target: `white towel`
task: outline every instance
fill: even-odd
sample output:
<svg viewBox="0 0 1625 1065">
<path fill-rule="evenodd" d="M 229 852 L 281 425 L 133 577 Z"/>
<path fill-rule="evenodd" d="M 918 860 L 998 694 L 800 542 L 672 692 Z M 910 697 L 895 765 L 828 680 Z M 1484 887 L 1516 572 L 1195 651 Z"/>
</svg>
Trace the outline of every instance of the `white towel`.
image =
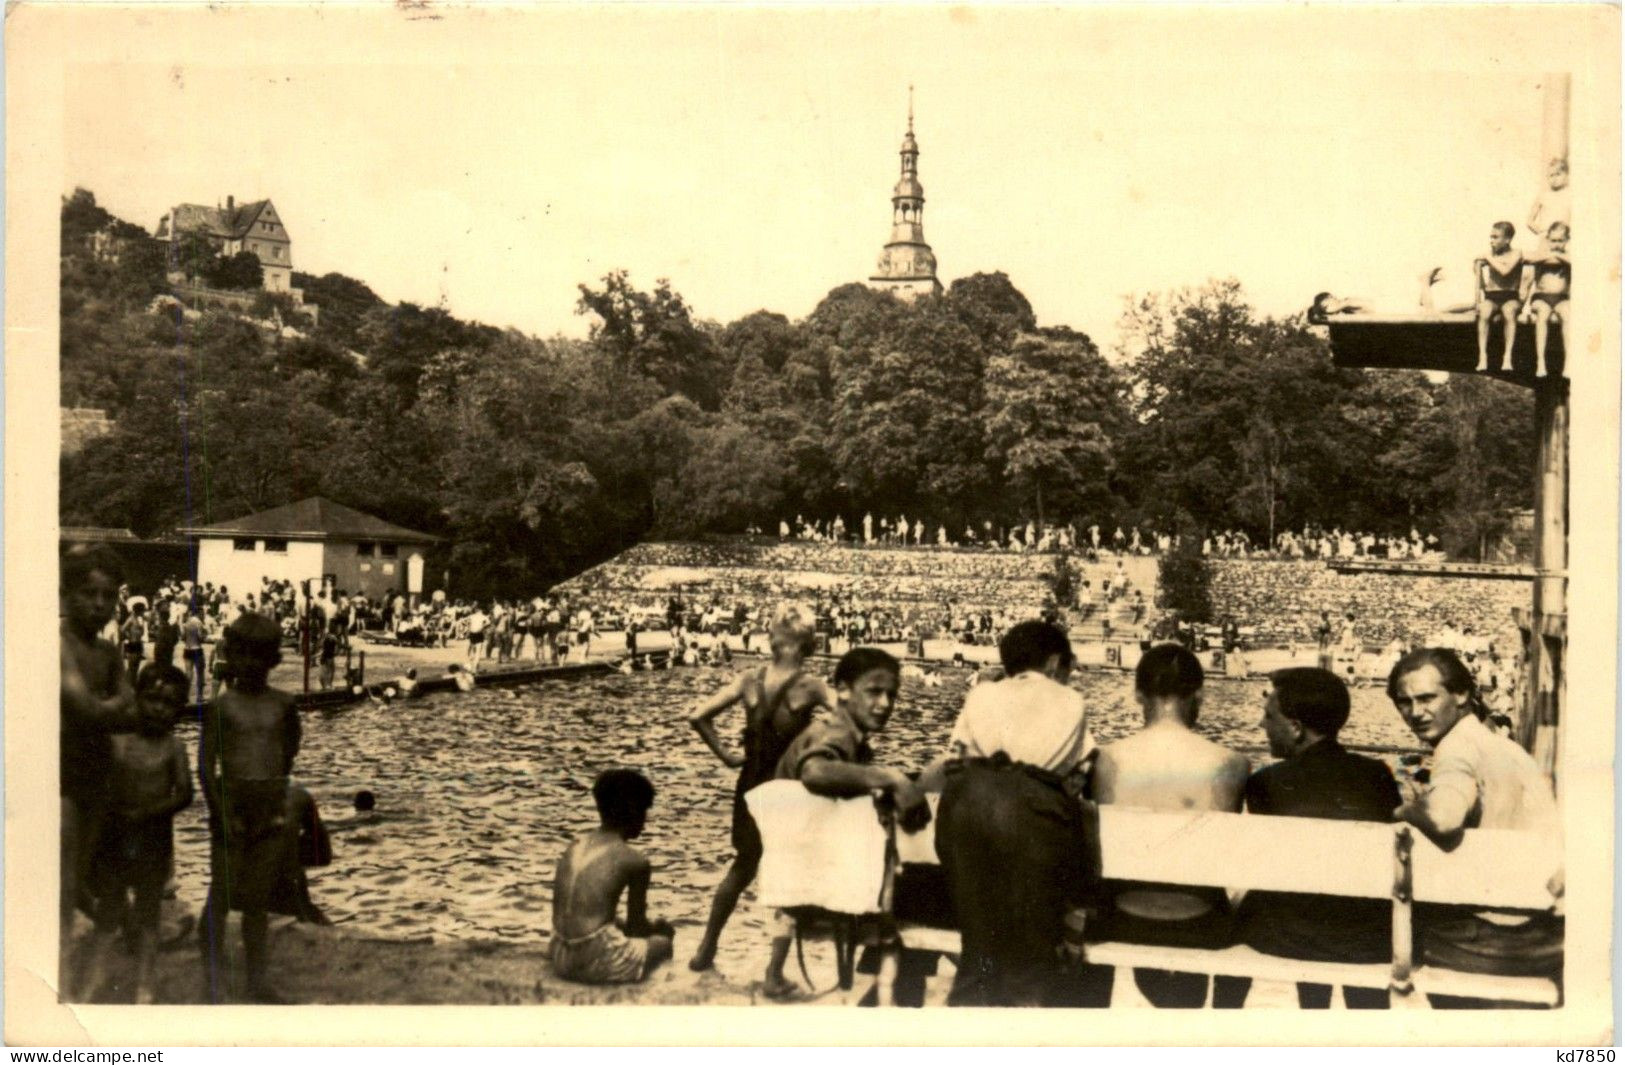
<svg viewBox="0 0 1625 1065">
<path fill-rule="evenodd" d="M 780 908 L 812 906 L 838 913 L 858 915 L 879 912 L 879 899 L 885 872 L 886 835 L 870 796 L 836 800 L 811 793 L 800 781 L 776 779 L 748 791 L 745 801 L 760 831 L 765 849 L 757 877 L 758 899 L 764 905 Z"/>
</svg>

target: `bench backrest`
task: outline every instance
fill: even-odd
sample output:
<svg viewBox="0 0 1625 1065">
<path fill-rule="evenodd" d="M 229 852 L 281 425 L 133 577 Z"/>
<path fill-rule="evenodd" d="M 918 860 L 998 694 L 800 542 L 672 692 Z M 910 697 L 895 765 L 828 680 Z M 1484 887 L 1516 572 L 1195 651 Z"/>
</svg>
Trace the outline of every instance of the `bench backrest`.
<svg viewBox="0 0 1625 1065">
<path fill-rule="evenodd" d="M 1232 889 L 1253 889 L 1386 899 L 1394 895 L 1396 826 L 1382 823 L 1208 812 L 1163 812 L 1120 806 L 1103 806 L 1099 814 L 1102 873 L 1106 878 Z M 1411 830 L 1411 890 L 1415 901 L 1538 910 L 1550 907 L 1553 901 L 1546 884 L 1562 862 L 1557 842 L 1533 833 L 1487 830 L 1468 831 L 1460 845 L 1446 854 L 1415 830 Z M 899 858 L 906 862 L 935 863 L 934 824 L 918 834 L 898 834 Z"/>
</svg>

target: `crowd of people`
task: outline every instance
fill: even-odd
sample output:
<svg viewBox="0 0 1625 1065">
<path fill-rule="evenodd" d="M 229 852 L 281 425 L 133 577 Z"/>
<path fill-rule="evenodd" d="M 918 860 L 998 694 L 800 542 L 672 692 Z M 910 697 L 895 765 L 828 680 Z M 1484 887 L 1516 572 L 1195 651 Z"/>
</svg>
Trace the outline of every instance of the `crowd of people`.
<svg viewBox="0 0 1625 1065">
<path fill-rule="evenodd" d="M 884 650 L 857 646 L 842 656 L 829 683 L 806 669 L 816 629 L 809 611 L 782 608 L 769 625 L 772 661 L 739 676 L 694 709 L 689 719 L 704 743 L 736 777 L 731 833 L 734 853 L 689 966 L 709 969 L 736 904 L 759 870 L 766 846 L 747 797 L 768 781 L 798 780 L 813 794 L 836 797 L 876 794 L 909 831 L 931 819 L 926 794 L 939 792 L 934 840 L 962 947 L 950 1005 L 1108 1005 L 1114 973 L 1064 949 L 1079 912 L 1089 939 L 1216 948 L 1239 942 L 1284 958 L 1369 964 L 1390 958 L 1389 908 L 1382 902 L 1251 892 L 1235 906 L 1225 892 L 1164 884 L 1103 882 L 1089 860 L 1090 808 L 1111 804 L 1170 811 L 1210 810 L 1308 818 L 1408 823 L 1445 847 L 1466 828 L 1512 829 L 1556 837 L 1561 829 L 1551 784 L 1523 748 L 1489 728 L 1473 675 L 1456 651 L 1432 646 L 1407 652 L 1389 673 L 1387 692 L 1398 714 L 1435 756 L 1428 779 L 1399 781 L 1386 763 L 1347 751 L 1337 740 L 1351 710 L 1347 685 L 1328 669 L 1298 666 L 1272 673 L 1259 723 L 1275 762 L 1262 766 L 1196 732 L 1204 674 L 1198 659 L 1176 643 L 1155 644 L 1139 659 L 1132 690 L 1145 718 L 1142 731 L 1097 749 L 1082 695 L 1067 685 L 1074 654 L 1065 632 L 1047 621 L 1020 621 L 999 640 L 1003 678 L 973 686 L 937 760 L 916 768 L 877 763 L 870 742 L 896 710 L 902 666 Z M 640 773 L 618 770 L 601 776 L 594 790 L 602 825 L 572 844 L 560 862 L 554 906 L 554 966 L 566 978 L 593 983 L 636 982 L 674 951 L 674 930 L 647 915 L 651 865 L 630 843 L 643 830 L 655 787 Z M 1551 870 L 1549 911 L 1479 913 L 1469 909 L 1419 907 L 1416 953 L 1427 964 L 1475 972 L 1557 976 L 1562 971 L 1562 869 Z M 1241 1007 L 1251 990 L 1245 979 L 1143 969 L 1133 975 L 1142 995 L 1159 1007 Z M 777 1000 L 799 994 L 784 972 L 795 920 L 777 916 L 762 989 Z M 745 716 L 742 750 L 722 739 L 716 721 L 737 706 Z M 1301 1007 L 1327 1008 L 1332 988 L 1305 982 L 1297 987 Z M 1388 992 L 1344 989 L 1350 1008 L 1385 1008 Z M 614 854 L 590 881 L 579 872 L 599 854 Z M 1437 997 L 1435 1006 L 1489 1006 L 1487 1001 Z"/>
<path fill-rule="evenodd" d="M 955 532 L 946 524 L 900 515 L 895 519 L 867 514 L 850 528 L 841 514 L 831 519 L 780 519 L 777 541 L 1015 552 L 1077 552 L 1094 559 L 1110 555 L 1152 556 L 1177 551 L 1181 545 L 1181 535 L 1130 522 L 1127 532 L 1121 523 L 1057 524 L 1029 519 L 1005 526 L 988 519 Z M 1306 524 L 1301 531 L 1287 530 L 1256 542 L 1245 530 L 1217 530 L 1202 536 L 1201 553 L 1205 556 L 1228 558 L 1435 560 L 1444 558 L 1437 535 L 1417 531 L 1380 533 Z M 744 531 L 751 537 L 765 536 L 764 530 L 754 524 Z"/>
<path fill-rule="evenodd" d="M 1112 972 L 1064 960 L 1068 916 L 1084 907 L 1091 935 L 1131 941 L 1221 946 L 1235 941 L 1288 957 L 1368 962 L 1389 945 L 1383 907 L 1248 894 L 1235 908 L 1223 893 L 1155 884 L 1102 883 L 1087 864 L 1087 810 L 1099 803 L 1410 823 L 1440 842 L 1468 827 L 1558 832 L 1551 786 L 1527 753 L 1499 732 L 1475 663 L 1496 657 L 1470 630 L 1438 633 L 1441 645 L 1404 652 L 1390 670 L 1387 692 L 1400 716 L 1435 754 L 1428 781 L 1401 789 L 1386 764 L 1345 751 L 1336 741 L 1350 710 L 1346 683 L 1327 668 L 1297 667 L 1272 673 L 1260 724 L 1277 763 L 1255 769 L 1244 756 L 1196 734 L 1204 669 L 1180 643 L 1154 643 L 1141 655 L 1132 683 L 1146 722 L 1143 731 L 1097 749 L 1082 695 L 1066 685 L 1075 653 L 1066 631 L 1051 621 L 991 617 L 1003 673 L 973 685 L 937 760 L 922 768 L 875 764 L 870 743 L 895 711 L 904 668 L 892 654 L 861 642 L 875 631 L 854 626 L 852 605 L 831 599 L 824 610 L 784 606 L 762 621 L 770 657 L 694 708 L 691 724 L 722 763 L 736 770 L 731 863 L 689 965 L 709 969 L 738 899 L 757 874 L 764 847 L 746 797 L 763 782 L 794 779 L 819 796 L 881 795 L 910 830 L 930 819 L 926 793 L 941 792 L 934 838 L 964 948 L 949 1002 L 960 1005 L 1107 1005 Z M 284 625 L 274 614 L 245 609 L 223 619 L 225 594 L 166 586 L 160 598 L 223 622 L 220 659 L 224 689 L 202 709 L 197 781 L 172 728 L 191 690 L 187 676 L 170 663 L 143 663 L 132 677 L 122 646 L 106 637 L 129 604 L 118 558 L 105 548 L 76 548 L 63 558 L 61 767 L 63 988 L 92 992 L 119 931 L 131 937 L 137 957 L 136 1001 L 151 1001 L 160 899 L 172 871 L 173 819 L 201 789 L 209 811 L 211 885 L 199 931 L 206 1000 L 223 1000 L 226 913 L 239 910 L 249 999 L 282 1001 L 270 977 L 267 913 L 281 910 L 320 918 L 305 889 L 300 851 L 323 846 L 312 803 L 289 779 L 302 739 L 295 702 L 268 682 L 285 646 Z M 558 976 L 586 982 L 637 982 L 674 950 L 675 930 L 647 912 L 653 869 L 632 843 L 644 826 L 656 789 L 639 771 L 611 770 L 592 788 L 602 823 L 561 855 L 555 880 L 553 958 Z M 1417 951 L 1424 962 L 1476 971 L 1555 975 L 1562 967 L 1561 872 L 1554 872 L 1552 912 L 1479 914 L 1463 911 L 1422 912 Z M 1158 1006 L 1187 1006 L 1210 1000 L 1206 974 L 1136 971 L 1139 991 Z M 672 598 L 664 621 L 682 631 L 752 620 L 715 603 L 697 607 Z M 798 994 L 785 972 L 794 922 L 779 918 L 762 987 L 775 999 Z M 852 638 L 828 682 L 806 667 L 820 632 L 840 622 Z M 735 706 L 745 711 L 744 745 L 737 750 L 720 736 L 716 721 Z M 1216 977 L 1211 989 L 1214 1005 L 1241 1005 L 1246 982 Z M 70 933 L 81 908 L 95 920 L 86 959 Z M 1330 989 L 1301 985 L 1302 1005 L 1326 1006 Z M 260 603 L 288 603 L 281 587 Z M 1350 643 L 1351 618 L 1336 638 Z M 462 620 L 486 614 L 473 604 Z"/>
</svg>

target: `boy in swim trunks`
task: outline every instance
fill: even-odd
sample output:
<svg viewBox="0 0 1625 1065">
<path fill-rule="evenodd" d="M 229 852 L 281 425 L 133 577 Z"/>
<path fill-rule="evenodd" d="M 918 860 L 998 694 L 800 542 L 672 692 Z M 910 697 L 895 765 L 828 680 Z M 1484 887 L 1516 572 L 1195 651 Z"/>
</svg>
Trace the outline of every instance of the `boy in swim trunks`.
<svg viewBox="0 0 1625 1065">
<path fill-rule="evenodd" d="M 1555 220 L 1548 229 L 1546 239 L 1547 250 L 1543 256 L 1529 263 L 1524 282 L 1525 294 L 1522 320 L 1534 322 L 1537 354 L 1536 376 L 1546 376 L 1548 372 L 1546 353 L 1551 320 L 1567 321 L 1571 265 L 1566 248 L 1570 233 L 1568 223 Z"/>
<path fill-rule="evenodd" d="M 1477 312 L 1478 360 L 1476 372 L 1488 371 L 1487 343 L 1491 322 L 1495 317 L 1501 317 L 1504 342 L 1502 369 L 1511 370 L 1517 318 L 1520 307 L 1519 293 L 1524 263 L 1522 256 L 1511 244 L 1516 229 L 1510 222 L 1500 221 L 1492 226 L 1489 255 L 1475 264 L 1481 281 Z"/>
<path fill-rule="evenodd" d="M 249 998 L 257 1002 L 282 1002 L 267 980 L 267 913 L 279 871 L 290 860 L 287 851 L 294 836 L 287 831 L 287 798 L 291 768 L 301 742 L 301 723 L 290 696 L 268 686 L 268 674 L 281 659 L 281 628 L 268 617 L 246 612 L 227 627 L 223 640 L 228 666 L 228 689 L 206 708 L 200 740 L 200 779 L 210 813 L 211 880 L 201 939 L 208 1002 L 221 1001 L 225 969 L 224 934 L 228 910 L 241 910 Z"/>
<path fill-rule="evenodd" d="M 566 979 L 591 984 L 634 983 L 642 981 L 656 965 L 672 956 L 674 931 L 667 921 L 649 921 L 646 908 L 651 869 L 648 858 L 627 842 L 641 835 L 655 793 L 652 784 L 638 771 L 618 769 L 601 773 L 593 784 L 593 795 L 600 817 L 600 827 L 575 839 L 559 859 L 554 880 L 552 959 L 556 975 Z M 626 896 L 626 919 L 619 922 L 616 917 L 623 891 Z"/>
<path fill-rule="evenodd" d="M 160 664 L 144 671 L 137 693 L 138 731 L 114 736 L 109 788 L 110 796 L 107 822 L 92 865 L 91 878 L 96 898 L 96 937 L 85 987 L 86 997 L 93 996 L 104 979 L 106 960 L 114 935 L 123 929 L 130 904 L 126 894 L 134 891 L 132 931 L 138 960 L 134 997 L 136 1004 L 151 1004 L 161 902 L 172 867 L 172 816 L 192 803 L 193 794 L 185 746 L 172 733 L 173 720 L 184 709 L 188 687 L 187 676 L 173 666 Z"/>
</svg>

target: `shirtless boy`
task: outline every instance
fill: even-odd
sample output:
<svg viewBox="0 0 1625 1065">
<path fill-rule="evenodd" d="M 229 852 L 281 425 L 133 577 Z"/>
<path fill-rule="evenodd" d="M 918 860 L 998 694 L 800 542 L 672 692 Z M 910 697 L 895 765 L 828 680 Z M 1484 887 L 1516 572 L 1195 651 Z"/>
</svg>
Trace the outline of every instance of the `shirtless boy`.
<svg viewBox="0 0 1625 1065">
<path fill-rule="evenodd" d="M 1567 254 L 1567 244 L 1571 230 L 1566 222 L 1554 221 L 1548 229 L 1546 241 L 1547 249 L 1541 257 L 1531 261 L 1525 273 L 1525 298 L 1522 320 L 1534 322 L 1537 356 L 1536 376 L 1546 376 L 1548 372 L 1546 352 L 1551 320 L 1567 321 L 1569 307 L 1569 291 L 1571 264 Z"/>
<path fill-rule="evenodd" d="M 173 720 L 185 707 L 188 685 L 186 676 L 172 665 L 158 664 L 143 672 L 137 694 L 139 721 L 136 732 L 114 735 L 108 818 L 90 873 L 96 899 L 96 937 L 84 991 L 88 1000 L 104 981 L 107 956 L 115 935 L 125 927 L 129 892 L 134 891 L 132 928 L 137 959 L 134 1001 L 139 1005 L 153 1002 L 153 982 L 162 895 L 172 868 L 172 816 L 192 803 L 193 791 L 185 746 L 172 733 Z"/>
<path fill-rule="evenodd" d="M 301 741 L 301 723 L 290 696 L 267 686 L 268 673 L 280 660 L 281 633 L 278 624 L 261 614 L 244 613 L 227 627 L 224 636 L 230 686 L 207 707 L 200 742 L 200 778 L 210 814 L 211 880 L 201 941 L 208 1001 L 220 1002 L 224 972 L 224 934 L 228 910 L 240 910 L 249 997 L 256 1002 L 282 1001 L 267 981 L 267 913 L 278 874 L 287 861 L 292 834 L 286 831 L 288 778 Z"/>
<path fill-rule="evenodd" d="M 1202 669 L 1194 654 L 1176 644 L 1158 644 L 1144 653 L 1136 669 L 1135 696 L 1144 713 L 1145 727 L 1139 732 L 1100 749 L 1092 788 L 1095 801 L 1168 811 L 1240 811 L 1249 770 L 1248 759 L 1195 733 L 1194 727 L 1201 701 Z M 1097 931 L 1107 939 L 1211 948 L 1229 945 L 1231 914 L 1223 892 L 1154 884 L 1128 883 L 1117 885 L 1112 907 Z M 1199 1007 L 1207 996 L 1207 976 L 1138 968 L 1134 979 L 1148 1000 L 1161 1007 Z M 1235 982 L 1220 976 L 1214 1005 L 1223 1005 L 1224 991 Z"/>
<path fill-rule="evenodd" d="M 1510 222 L 1500 221 L 1493 224 L 1490 239 L 1490 253 L 1476 265 L 1480 275 L 1480 292 L 1477 306 L 1478 372 L 1488 371 L 1487 345 L 1491 322 L 1496 317 L 1501 317 L 1504 342 L 1502 370 L 1510 370 L 1520 302 L 1519 296 L 1524 262 L 1521 253 L 1511 246 L 1516 229 Z"/>
<path fill-rule="evenodd" d="M 66 989 L 66 976 L 75 970 L 69 959 L 73 925 L 90 860 L 106 811 L 108 778 L 112 756 L 109 734 L 133 730 L 137 721 L 134 695 L 117 646 L 97 635 L 113 618 L 124 570 L 117 556 L 104 546 L 70 549 L 61 562 L 60 737 L 59 789 L 60 807 L 59 988 Z"/>
<path fill-rule="evenodd" d="M 555 973 L 564 979 L 595 984 L 641 982 L 655 966 L 672 956 L 674 931 L 668 922 L 649 920 L 646 909 L 651 866 L 646 856 L 627 842 L 641 835 L 655 790 L 646 777 L 634 770 L 620 769 L 602 772 L 592 785 L 601 825 L 573 841 L 558 861 L 554 882 L 552 956 Z M 626 895 L 626 919 L 616 919 L 622 893 Z"/>
</svg>

